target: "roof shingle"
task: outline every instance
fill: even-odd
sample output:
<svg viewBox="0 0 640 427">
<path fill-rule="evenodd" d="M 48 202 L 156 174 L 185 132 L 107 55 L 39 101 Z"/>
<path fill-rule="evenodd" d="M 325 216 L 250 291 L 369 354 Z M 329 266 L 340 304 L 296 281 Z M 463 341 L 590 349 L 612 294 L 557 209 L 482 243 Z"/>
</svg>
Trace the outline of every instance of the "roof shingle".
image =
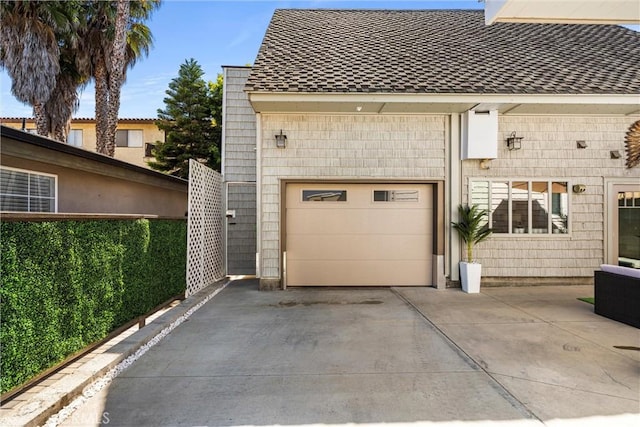
<svg viewBox="0 0 640 427">
<path fill-rule="evenodd" d="M 640 94 L 640 33 L 615 25 L 529 24 L 498 23 L 485 27 L 483 11 L 455 10 L 317 10 L 283 9 L 275 11 L 246 85 L 246 90 L 264 92 L 357 93 L 468 93 L 525 94 Z"/>
</svg>

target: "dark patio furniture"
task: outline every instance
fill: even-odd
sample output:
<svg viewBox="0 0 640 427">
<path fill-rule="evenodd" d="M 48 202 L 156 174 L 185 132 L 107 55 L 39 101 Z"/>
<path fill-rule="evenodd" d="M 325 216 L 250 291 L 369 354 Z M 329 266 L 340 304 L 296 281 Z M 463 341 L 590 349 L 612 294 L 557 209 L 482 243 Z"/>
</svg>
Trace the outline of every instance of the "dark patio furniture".
<svg viewBox="0 0 640 427">
<path fill-rule="evenodd" d="M 635 327 L 640 329 L 640 278 L 606 271 L 595 271 L 595 313 L 600 315 Z"/>
</svg>

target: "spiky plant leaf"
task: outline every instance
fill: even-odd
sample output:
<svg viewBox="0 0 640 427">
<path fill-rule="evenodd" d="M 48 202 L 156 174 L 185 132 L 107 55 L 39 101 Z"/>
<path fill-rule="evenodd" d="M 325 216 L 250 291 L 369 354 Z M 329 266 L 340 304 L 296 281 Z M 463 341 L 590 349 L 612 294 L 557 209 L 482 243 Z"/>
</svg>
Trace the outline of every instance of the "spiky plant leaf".
<svg viewBox="0 0 640 427">
<path fill-rule="evenodd" d="M 466 245 L 467 261 L 473 263 L 473 247 L 477 244 L 485 240 L 494 232 L 486 226 L 485 216 L 487 215 L 487 212 L 476 205 L 458 205 L 458 211 L 459 221 L 451 223 L 453 228 L 456 230 Z"/>
</svg>

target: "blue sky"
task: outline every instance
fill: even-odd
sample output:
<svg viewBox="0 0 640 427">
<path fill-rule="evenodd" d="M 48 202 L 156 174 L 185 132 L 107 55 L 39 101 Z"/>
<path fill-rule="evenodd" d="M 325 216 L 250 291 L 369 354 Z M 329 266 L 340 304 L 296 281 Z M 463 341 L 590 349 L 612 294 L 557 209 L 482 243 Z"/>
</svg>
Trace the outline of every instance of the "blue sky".
<svg viewBox="0 0 640 427">
<path fill-rule="evenodd" d="M 163 0 L 162 5 L 147 23 L 154 37 L 154 45 L 148 57 L 141 60 L 128 73 L 127 81 L 121 91 L 120 118 L 156 118 L 158 108 L 164 108 L 163 100 L 170 81 L 177 76 L 180 65 L 190 58 L 195 58 L 205 72 L 205 79 L 214 81 L 222 65 L 244 65 L 253 63 L 272 14 L 276 8 L 330 8 L 399 9 L 483 9 L 483 4 L 477 0 L 457 1 L 432 1 L 354 0 L 350 1 L 328 0 L 305 1 L 299 0 L 251 1 L 247 0 Z M 11 82 L 4 70 L 0 74 L 0 117 L 32 117 L 32 108 L 19 102 L 10 93 Z M 90 84 L 81 94 L 80 108 L 74 117 L 94 117 L 94 88 Z"/>
<path fill-rule="evenodd" d="M 138 62 L 128 73 L 127 81 L 121 91 L 120 118 L 156 118 L 158 108 L 164 108 L 163 100 L 170 81 L 177 76 L 180 65 L 188 58 L 196 59 L 206 74 L 205 80 L 215 80 L 217 74 L 222 72 L 221 65 L 244 65 L 253 63 L 265 32 L 274 10 L 278 8 L 336 8 L 391 9 L 451 9 L 455 8 L 482 9 L 484 5 L 476 0 L 462 1 L 341 1 L 325 0 L 305 1 L 285 0 L 273 1 L 165 0 L 148 23 L 154 37 L 154 45 L 148 57 Z M 16 100 L 10 93 L 11 81 L 3 70 L 0 75 L 0 117 L 32 117 L 32 108 Z M 74 117 L 94 117 L 94 88 L 90 84 L 81 94 L 80 108 Z"/>
</svg>

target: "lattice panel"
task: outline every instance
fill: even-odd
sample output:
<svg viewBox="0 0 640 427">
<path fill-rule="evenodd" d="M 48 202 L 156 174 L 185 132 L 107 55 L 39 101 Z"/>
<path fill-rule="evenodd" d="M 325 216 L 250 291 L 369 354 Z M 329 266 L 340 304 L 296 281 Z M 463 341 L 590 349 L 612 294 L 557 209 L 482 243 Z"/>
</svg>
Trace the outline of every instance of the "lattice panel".
<svg viewBox="0 0 640 427">
<path fill-rule="evenodd" d="M 223 191 L 222 178 L 219 173 L 193 160 L 190 160 L 189 185 L 188 220 L 187 286 L 186 297 L 190 296 L 205 287 L 225 277 L 224 265 L 223 224 L 223 202 L 222 197 Z"/>
</svg>

